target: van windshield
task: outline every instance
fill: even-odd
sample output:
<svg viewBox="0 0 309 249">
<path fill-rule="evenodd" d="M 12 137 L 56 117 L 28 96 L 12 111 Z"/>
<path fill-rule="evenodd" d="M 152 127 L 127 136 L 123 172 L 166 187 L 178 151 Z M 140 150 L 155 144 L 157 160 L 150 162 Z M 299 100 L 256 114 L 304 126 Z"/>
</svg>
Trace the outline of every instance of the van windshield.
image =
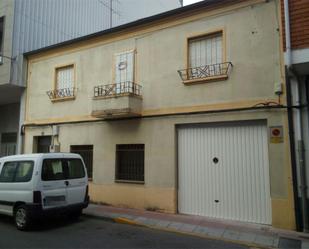
<svg viewBox="0 0 309 249">
<path fill-rule="evenodd" d="M 85 172 L 83 164 L 81 160 L 79 159 L 44 159 L 43 162 L 42 172 L 41 176 L 43 181 L 53 181 L 60 180 L 73 179 L 84 178 L 85 176 Z"/>
</svg>

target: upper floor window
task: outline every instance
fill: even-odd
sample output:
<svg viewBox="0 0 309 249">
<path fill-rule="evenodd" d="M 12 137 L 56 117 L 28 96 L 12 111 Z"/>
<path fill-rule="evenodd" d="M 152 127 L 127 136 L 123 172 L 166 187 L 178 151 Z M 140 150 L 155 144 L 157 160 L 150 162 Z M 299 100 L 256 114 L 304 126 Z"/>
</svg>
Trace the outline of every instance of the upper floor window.
<svg viewBox="0 0 309 249">
<path fill-rule="evenodd" d="M 96 86 L 94 89 L 94 98 L 100 97 L 104 97 L 103 98 L 107 97 L 116 96 L 125 96 L 130 95 L 141 96 L 141 86 L 135 83 L 135 56 L 136 50 L 130 50 L 125 52 L 115 54 L 114 74 L 114 78 L 112 84 L 102 85 Z"/>
<path fill-rule="evenodd" d="M 4 32 L 4 17 L 0 17 L 0 64 L 4 63 L 3 62 L 3 48 Z"/>
<path fill-rule="evenodd" d="M 115 83 L 134 82 L 134 59 L 135 51 L 128 51 L 122 53 L 116 54 L 115 63 Z"/>
<path fill-rule="evenodd" d="M 51 100 L 53 100 L 74 99 L 75 95 L 75 86 L 74 88 L 75 82 L 75 71 L 74 66 L 73 64 L 65 66 L 56 68 L 55 71 L 55 89 L 52 91 L 48 91 L 47 93 Z"/>
<path fill-rule="evenodd" d="M 188 67 L 185 69 L 178 71 L 184 83 L 192 83 L 200 81 L 220 79 L 226 79 L 230 68 L 231 64 L 230 62 L 225 62 L 224 47 L 224 40 L 223 31 L 216 32 L 200 36 L 194 37 L 188 39 L 188 59 L 187 57 Z"/>
<path fill-rule="evenodd" d="M 222 39 L 222 32 L 212 34 L 196 38 L 189 39 L 189 67 L 193 68 L 208 65 L 221 63 L 223 62 Z"/>
</svg>

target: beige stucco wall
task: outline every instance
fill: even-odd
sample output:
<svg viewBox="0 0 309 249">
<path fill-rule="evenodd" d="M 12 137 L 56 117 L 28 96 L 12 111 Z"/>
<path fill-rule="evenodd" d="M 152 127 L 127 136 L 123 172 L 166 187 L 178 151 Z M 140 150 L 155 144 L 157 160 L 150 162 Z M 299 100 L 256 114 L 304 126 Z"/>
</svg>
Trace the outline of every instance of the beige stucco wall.
<svg viewBox="0 0 309 249">
<path fill-rule="evenodd" d="M 63 122 L 70 121 L 87 120 L 93 110 L 93 86 L 113 83 L 113 54 L 129 50 L 136 49 L 136 82 L 143 86 L 142 112 L 149 113 L 153 110 L 171 110 L 178 107 L 187 107 L 179 110 L 194 110 L 195 106 L 208 106 L 220 108 L 220 103 L 226 103 L 225 108 L 244 106 L 253 106 L 252 101 L 263 102 L 270 99 L 276 101 L 277 97 L 274 93 L 274 83 L 283 82 L 279 53 L 279 38 L 276 1 L 269 1 L 233 10 L 220 14 L 215 11 L 186 17 L 182 21 L 176 20 L 136 30 L 134 34 L 125 33 L 102 37 L 95 40 L 32 56 L 29 62 L 26 120 L 30 124 L 44 120 L 44 123 L 53 123 L 57 118 Z M 62 152 L 68 152 L 71 145 L 94 144 L 94 164 L 93 181 L 90 186 L 91 200 L 99 202 L 137 208 L 149 208 L 162 210 L 166 212 L 177 212 L 177 195 L 176 124 L 200 123 L 262 119 L 267 121 L 268 126 L 284 126 L 284 143 L 276 144 L 269 143 L 269 156 L 273 221 L 273 226 L 295 229 L 289 147 L 286 110 L 281 110 L 253 111 L 219 114 L 203 114 L 163 117 L 144 118 L 132 120 L 112 121 L 103 121 L 91 123 L 60 124 L 59 140 Z M 186 38 L 206 32 L 223 28 L 226 39 L 226 60 L 235 64 L 228 80 L 187 86 L 183 84 L 176 71 L 186 67 Z M 115 183 L 115 152 L 116 144 L 126 144 L 141 143 L 145 144 L 145 181 L 143 185 Z M 77 95 L 75 100 L 53 103 L 48 98 L 45 92 L 54 88 L 54 70 L 56 66 L 75 63 Z M 25 153 L 33 153 L 33 136 L 51 135 L 51 126 L 30 127 L 26 127 L 25 143 Z"/>
<path fill-rule="evenodd" d="M 92 47 L 79 47 L 70 52 L 70 47 L 59 53 L 38 59 L 30 59 L 28 87 L 28 104 L 26 121 L 55 118 L 68 116 L 82 116 L 91 114 L 93 103 L 93 86 L 113 83 L 113 61 L 115 53 L 136 49 L 136 83 L 143 86 L 143 110 L 199 105 L 222 102 L 230 102 L 251 99 L 274 98 L 274 84 L 282 81 L 280 74 L 279 35 L 276 14 L 275 1 L 270 2 L 243 8 L 236 11 L 230 11 L 226 13 L 209 17 L 204 17 L 194 21 L 150 32 L 140 31 L 141 34 L 126 39 L 118 38 L 111 41 L 103 39 Z M 209 32 L 215 29 L 224 29 L 226 36 L 226 59 L 234 64 L 229 80 L 188 86 L 183 84 L 177 72 L 178 69 L 186 68 L 186 39 L 191 36 Z M 54 71 L 56 66 L 75 63 L 76 67 L 76 79 L 77 95 L 75 100 L 53 104 L 46 95 L 46 91 L 54 89 Z"/>
<path fill-rule="evenodd" d="M 177 212 L 177 199 L 176 128 L 176 124 L 219 122 L 223 121 L 248 120 L 262 119 L 267 121 L 268 126 L 284 125 L 284 143 L 274 144 L 269 143 L 269 155 L 271 190 L 271 194 L 273 210 L 273 226 L 293 229 L 295 225 L 293 212 L 292 183 L 290 171 L 290 160 L 288 150 L 288 132 L 286 124 L 286 112 L 281 111 L 255 111 L 230 114 L 205 115 L 196 115 L 175 117 L 155 118 L 125 121 L 105 121 L 96 123 L 70 124 L 60 125 L 59 141 L 61 145 L 61 151 L 70 152 L 70 145 L 94 144 L 94 162 L 93 181 L 90 189 L 91 199 L 95 201 L 120 206 L 139 208 L 154 208 L 168 212 Z M 133 184 L 115 183 L 115 154 L 116 144 L 126 144 L 129 143 L 145 143 L 145 185 Z M 25 147 L 27 153 L 31 153 L 33 145 L 33 136 L 51 135 L 51 127 L 29 127 L 26 131 Z"/>
</svg>

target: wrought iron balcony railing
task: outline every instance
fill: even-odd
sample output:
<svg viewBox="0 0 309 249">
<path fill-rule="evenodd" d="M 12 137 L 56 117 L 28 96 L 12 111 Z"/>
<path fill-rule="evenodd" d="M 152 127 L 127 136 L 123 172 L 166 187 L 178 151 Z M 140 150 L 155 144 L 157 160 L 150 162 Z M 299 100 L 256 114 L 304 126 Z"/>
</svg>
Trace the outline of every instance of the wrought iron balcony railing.
<svg viewBox="0 0 309 249">
<path fill-rule="evenodd" d="M 121 95 L 126 94 L 132 94 L 137 96 L 141 96 L 141 86 L 135 83 L 127 81 L 127 82 L 118 83 L 114 84 L 103 85 L 97 86 L 94 87 L 94 97 L 104 97 Z"/>
<path fill-rule="evenodd" d="M 65 88 L 63 89 L 59 89 L 48 91 L 47 90 L 47 94 L 51 100 L 61 99 L 71 97 L 75 97 L 76 88 Z"/>
<path fill-rule="evenodd" d="M 198 67 L 190 68 L 179 70 L 178 71 L 179 74 L 182 80 L 185 81 L 203 79 L 220 76 L 228 76 L 229 73 L 232 66 L 233 66 L 231 62 L 226 62 L 222 63 L 214 64 L 210 65 L 206 65 Z"/>
</svg>

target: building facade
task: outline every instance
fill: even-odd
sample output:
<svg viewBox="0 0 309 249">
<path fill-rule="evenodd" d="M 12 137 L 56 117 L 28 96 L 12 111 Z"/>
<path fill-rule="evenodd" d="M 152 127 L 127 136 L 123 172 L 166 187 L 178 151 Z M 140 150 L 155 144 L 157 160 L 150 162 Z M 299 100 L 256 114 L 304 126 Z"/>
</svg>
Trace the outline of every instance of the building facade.
<svg viewBox="0 0 309 249">
<path fill-rule="evenodd" d="M 0 3 L 0 156 L 9 155 L 22 152 L 20 137 L 20 127 L 23 123 L 24 111 L 24 90 L 26 86 L 26 63 L 23 57 L 23 53 L 69 40 L 115 26 L 164 11 L 179 7 L 181 6 L 178 0 L 163 1 L 151 1 L 152 4 L 146 1 L 132 0 L 128 1 L 116 0 L 45 0 L 38 1 L 34 0 L 2 0 Z M 134 8 L 130 6 L 132 4 Z"/>
<path fill-rule="evenodd" d="M 236 1 L 206 1 L 151 17 L 76 40 L 69 41 L 56 46 L 27 53 L 28 63 L 28 72 L 25 120 L 23 128 L 25 153 L 45 151 L 50 146 L 54 151 L 82 153 L 88 168 L 91 200 L 95 202 L 128 207 L 198 215 L 271 225 L 282 228 L 295 229 L 294 204 L 287 111 L 285 91 L 284 64 L 280 51 L 281 45 L 281 36 L 278 1 L 250 0 Z"/>
<path fill-rule="evenodd" d="M 308 18 L 309 14 L 309 1 L 286 0 L 281 2 L 281 11 L 283 35 L 282 44 L 283 42 L 283 55 L 285 59 L 286 75 L 286 81 L 288 100 L 289 105 L 297 108 L 289 108 L 289 116 L 291 133 L 292 166 L 293 172 L 293 181 L 295 185 L 295 206 L 298 230 L 309 232 L 309 215 L 308 211 L 309 197 L 308 189 L 309 181 L 309 119 L 308 114 L 309 92 L 309 22 Z"/>
</svg>

